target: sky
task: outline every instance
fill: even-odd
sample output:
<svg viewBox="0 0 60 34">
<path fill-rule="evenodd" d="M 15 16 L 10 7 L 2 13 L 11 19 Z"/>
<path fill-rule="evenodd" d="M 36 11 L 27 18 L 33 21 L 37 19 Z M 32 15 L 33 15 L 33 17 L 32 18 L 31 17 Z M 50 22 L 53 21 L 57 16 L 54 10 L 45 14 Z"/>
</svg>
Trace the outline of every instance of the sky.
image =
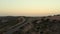
<svg viewBox="0 0 60 34">
<path fill-rule="evenodd" d="M 60 14 L 60 0 L 0 0 L 0 16 L 42 16 L 49 15 Z"/>
</svg>

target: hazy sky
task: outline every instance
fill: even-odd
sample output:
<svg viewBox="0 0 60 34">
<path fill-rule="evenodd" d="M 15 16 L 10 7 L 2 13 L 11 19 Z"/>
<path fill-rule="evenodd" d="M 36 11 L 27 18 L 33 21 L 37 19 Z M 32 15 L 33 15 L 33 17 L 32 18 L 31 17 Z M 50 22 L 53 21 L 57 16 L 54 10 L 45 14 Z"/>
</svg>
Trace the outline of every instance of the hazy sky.
<svg viewBox="0 0 60 34">
<path fill-rule="evenodd" d="M 0 0 L 0 15 L 2 16 L 3 15 L 7 15 L 11 16 L 12 15 L 16 15 L 29 16 L 38 16 L 45 15 L 58 14 L 60 13 L 60 0 Z"/>
</svg>

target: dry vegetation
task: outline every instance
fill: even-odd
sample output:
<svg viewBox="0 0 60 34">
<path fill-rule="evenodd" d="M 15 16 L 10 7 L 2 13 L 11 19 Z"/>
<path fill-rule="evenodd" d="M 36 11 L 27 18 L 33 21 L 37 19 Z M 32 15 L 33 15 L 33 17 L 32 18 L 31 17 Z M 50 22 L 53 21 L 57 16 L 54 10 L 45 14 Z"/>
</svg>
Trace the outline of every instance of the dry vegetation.
<svg viewBox="0 0 60 34">
<path fill-rule="evenodd" d="M 56 16 L 52 16 L 42 17 L 27 17 L 21 16 L 23 17 L 19 16 L 21 17 L 11 17 L 13 16 L 5 17 L 0 17 L 0 34 L 6 34 L 6 32 L 10 31 L 9 28 L 11 28 L 11 30 L 17 28 L 12 34 L 60 34 L 60 15 L 54 15 Z M 20 26 L 22 27 L 20 27 L 18 28 L 16 27 Z M 24 21 L 24 22 L 23 23 L 23 21 Z M 26 24 L 25 25 L 25 23 L 26 23 Z M 21 26 L 21 25 L 22 25 L 23 26 Z M 13 27 L 12 28 L 12 26 L 13 26 Z M 8 34 L 9 34 L 9 33 L 8 32 Z"/>
</svg>

